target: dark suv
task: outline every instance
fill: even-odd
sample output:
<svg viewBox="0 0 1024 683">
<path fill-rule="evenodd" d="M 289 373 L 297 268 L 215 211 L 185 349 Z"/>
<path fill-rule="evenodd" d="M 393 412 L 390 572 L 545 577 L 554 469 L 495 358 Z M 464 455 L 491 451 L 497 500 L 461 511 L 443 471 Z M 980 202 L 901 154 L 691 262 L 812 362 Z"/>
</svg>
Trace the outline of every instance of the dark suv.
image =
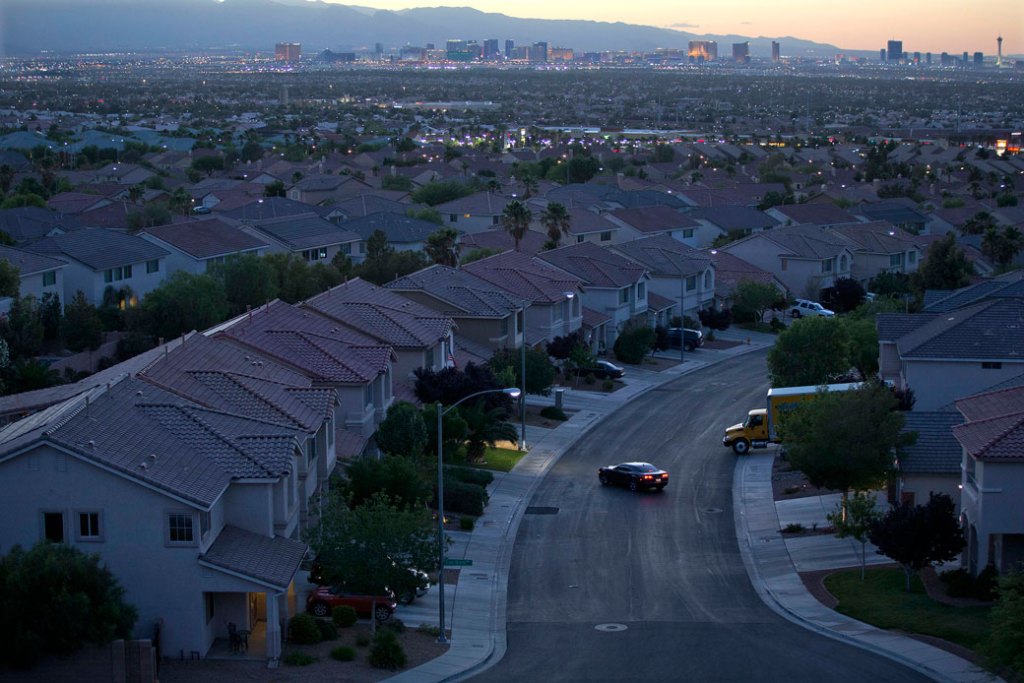
<svg viewBox="0 0 1024 683">
<path fill-rule="evenodd" d="M 667 332 L 669 348 L 679 348 L 682 340 L 683 347 L 685 351 L 691 351 L 704 345 L 704 337 L 702 331 L 685 328 L 668 328 Z"/>
</svg>

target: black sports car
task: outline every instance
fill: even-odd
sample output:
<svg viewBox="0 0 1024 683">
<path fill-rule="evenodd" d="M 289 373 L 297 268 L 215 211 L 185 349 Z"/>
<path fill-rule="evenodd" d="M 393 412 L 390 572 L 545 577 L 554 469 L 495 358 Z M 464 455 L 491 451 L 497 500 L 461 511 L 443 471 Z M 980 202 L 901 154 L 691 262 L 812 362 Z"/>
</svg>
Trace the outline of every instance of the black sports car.
<svg viewBox="0 0 1024 683">
<path fill-rule="evenodd" d="M 598 473 L 600 482 L 604 485 L 614 485 L 627 486 L 630 490 L 635 491 L 646 488 L 653 488 L 660 491 L 667 485 L 669 477 L 668 473 L 648 463 L 638 462 L 629 462 L 616 465 L 610 465 L 599 468 Z"/>
</svg>

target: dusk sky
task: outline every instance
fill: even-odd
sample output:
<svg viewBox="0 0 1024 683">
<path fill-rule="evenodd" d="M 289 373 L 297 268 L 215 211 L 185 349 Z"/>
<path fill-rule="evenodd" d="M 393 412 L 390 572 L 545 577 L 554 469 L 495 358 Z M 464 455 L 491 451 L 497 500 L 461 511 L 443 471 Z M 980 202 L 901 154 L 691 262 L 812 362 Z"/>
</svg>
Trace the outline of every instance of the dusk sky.
<svg viewBox="0 0 1024 683">
<path fill-rule="evenodd" d="M 965 50 L 996 54 L 996 36 L 1002 33 L 1004 54 L 1024 54 L 1024 0 L 992 0 L 979 4 L 956 0 L 862 0 L 842 4 L 812 0 L 714 0 L 633 0 L 629 2 L 582 0 L 519 0 L 514 3 L 498 0 L 426 0 L 420 3 L 403 0 L 342 0 L 342 4 L 359 5 L 392 10 L 443 5 L 472 7 L 481 11 L 501 13 L 516 17 L 552 19 L 583 19 L 623 22 L 673 28 L 696 33 L 733 34 L 752 36 L 790 36 L 832 44 L 849 49 L 871 50 L 883 47 L 888 39 L 902 39 L 905 51 L 960 53 Z"/>
</svg>

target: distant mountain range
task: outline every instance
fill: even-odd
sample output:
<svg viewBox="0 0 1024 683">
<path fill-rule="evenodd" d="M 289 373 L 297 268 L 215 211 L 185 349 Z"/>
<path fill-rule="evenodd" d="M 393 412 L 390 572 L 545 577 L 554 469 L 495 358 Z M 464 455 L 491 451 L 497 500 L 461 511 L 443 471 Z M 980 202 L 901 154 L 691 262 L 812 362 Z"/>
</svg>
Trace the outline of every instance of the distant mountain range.
<svg viewBox="0 0 1024 683">
<path fill-rule="evenodd" d="M 348 51 L 370 48 L 379 41 L 386 50 L 405 45 L 425 46 L 428 42 L 442 47 L 447 39 L 498 39 L 502 49 L 506 38 L 522 45 L 544 40 L 551 46 L 571 47 L 577 51 L 626 50 L 651 51 L 658 47 L 686 49 L 689 39 L 718 40 L 720 56 L 731 54 L 731 43 L 749 40 L 752 56 L 769 56 L 772 38 L 731 35 L 699 35 L 668 29 L 620 23 L 573 20 L 522 19 L 465 8 L 436 7 L 394 11 L 303 0 L 4 0 L 0 2 L 0 54 L 11 56 L 51 51 L 67 52 L 162 49 L 181 50 L 235 47 L 250 50 L 271 51 L 276 42 L 301 42 L 305 54 L 325 49 Z M 829 56 L 845 51 L 835 46 L 788 37 L 778 38 L 785 55 L 815 57 Z M 846 50 L 847 55 L 866 55 L 871 53 Z"/>
</svg>

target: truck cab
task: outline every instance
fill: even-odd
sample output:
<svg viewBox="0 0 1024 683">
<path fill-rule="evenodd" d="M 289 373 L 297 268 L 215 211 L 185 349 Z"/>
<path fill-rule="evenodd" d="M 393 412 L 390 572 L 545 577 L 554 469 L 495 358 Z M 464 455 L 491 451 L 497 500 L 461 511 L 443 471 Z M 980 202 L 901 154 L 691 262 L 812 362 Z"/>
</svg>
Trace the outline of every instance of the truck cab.
<svg viewBox="0 0 1024 683">
<path fill-rule="evenodd" d="M 747 453 L 751 447 L 766 447 L 769 440 L 769 434 L 767 408 L 750 410 L 745 421 L 727 428 L 723 441 L 723 446 L 732 447 L 735 453 L 742 455 Z"/>
</svg>

